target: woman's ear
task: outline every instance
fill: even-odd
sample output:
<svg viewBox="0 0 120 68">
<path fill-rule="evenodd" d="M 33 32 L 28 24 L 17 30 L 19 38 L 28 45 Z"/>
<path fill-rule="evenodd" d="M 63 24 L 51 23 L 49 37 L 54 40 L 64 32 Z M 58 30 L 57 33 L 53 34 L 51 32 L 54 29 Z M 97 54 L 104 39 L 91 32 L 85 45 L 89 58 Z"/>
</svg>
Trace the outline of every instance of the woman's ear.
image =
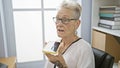
<svg viewBox="0 0 120 68">
<path fill-rule="evenodd" d="M 76 23 L 76 28 L 77 30 L 80 25 L 81 21 L 79 20 L 77 20 Z"/>
</svg>

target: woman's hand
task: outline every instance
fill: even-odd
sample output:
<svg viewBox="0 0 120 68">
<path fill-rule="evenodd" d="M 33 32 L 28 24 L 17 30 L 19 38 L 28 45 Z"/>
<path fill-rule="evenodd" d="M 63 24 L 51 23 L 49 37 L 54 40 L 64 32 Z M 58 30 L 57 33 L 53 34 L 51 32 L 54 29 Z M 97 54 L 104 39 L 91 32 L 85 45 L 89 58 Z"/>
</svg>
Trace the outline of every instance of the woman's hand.
<svg viewBox="0 0 120 68">
<path fill-rule="evenodd" d="M 58 55 L 57 53 L 55 54 L 46 53 L 44 54 L 48 57 L 49 61 L 53 63 L 54 64 L 55 64 L 60 68 L 67 68 L 67 66 L 64 59 L 62 55 Z"/>
</svg>

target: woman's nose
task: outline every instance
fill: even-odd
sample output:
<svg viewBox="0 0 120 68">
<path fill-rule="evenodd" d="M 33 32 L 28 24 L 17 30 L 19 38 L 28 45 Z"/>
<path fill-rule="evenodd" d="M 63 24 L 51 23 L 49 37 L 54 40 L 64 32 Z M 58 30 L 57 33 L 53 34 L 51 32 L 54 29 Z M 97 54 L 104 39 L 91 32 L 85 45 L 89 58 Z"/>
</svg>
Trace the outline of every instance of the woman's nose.
<svg viewBox="0 0 120 68">
<path fill-rule="evenodd" d="M 63 27 L 63 23 L 61 22 L 57 22 L 56 25 L 56 27 Z"/>
</svg>

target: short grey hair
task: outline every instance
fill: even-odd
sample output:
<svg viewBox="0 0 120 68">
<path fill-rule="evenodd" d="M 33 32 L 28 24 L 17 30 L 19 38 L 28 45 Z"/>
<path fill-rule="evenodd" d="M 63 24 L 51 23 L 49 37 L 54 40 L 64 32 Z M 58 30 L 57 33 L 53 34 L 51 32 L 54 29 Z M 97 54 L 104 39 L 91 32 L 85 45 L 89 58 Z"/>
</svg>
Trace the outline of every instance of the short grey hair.
<svg viewBox="0 0 120 68">
<path fill-rule="evenodd" d="M 81 11 L 82 9 L 79 3 L 75 1 L 73 1 L 67 0 L 69 1 L 65 0 L 61 3 L 60 8 L 62 8 L 69 9 L 73 11 L 74 13 L 74 17 L 77 19 L 79 19 L 81 15 Z"/>
</svg>

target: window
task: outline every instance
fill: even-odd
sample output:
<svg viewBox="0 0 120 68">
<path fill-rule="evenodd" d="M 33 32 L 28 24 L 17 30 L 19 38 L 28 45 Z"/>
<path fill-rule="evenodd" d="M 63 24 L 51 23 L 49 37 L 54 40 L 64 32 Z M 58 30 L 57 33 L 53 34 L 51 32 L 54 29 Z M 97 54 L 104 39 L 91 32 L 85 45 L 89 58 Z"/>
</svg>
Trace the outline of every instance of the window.
<svg viewBox="0 0 120 68">
<path fill-rule="evenodd" d="M 43 56 L 42 52 L 39 51 L 42 50 L 42 44 L 43 46 L 42 39 L 42 30 L 41 26 L 42 28 L 41 13 L 40 11 L 16 11 L 18 12 L 14 12 L 15 28 L 16 41 L 16 45 L 17 49 L 16 47 L 18 62 L 32 61 L 37 60 L 39 60 L 37 59 L 41 60 L 44 58 L 41 56 Z"/>
<path fill-rule="evenodd" d="M 56 8 L 55 10 L 56 6 L 63 0 L 51 0 L 53 1 L 47 0 L 12 0 L 13 7 L 14 21 L 15 30 L 16 44 L 17 58 L 17 62 L 24 62 L 37 61 L 44 60 L 44 57 L 42 52 L 43 44 L 46 41 L 50 41 L 54 40 L 58 38 L 56 33 L 55 30 L 56 30 L 55 28 L 55 24 L 52 19 L 56 14 Z M 51 6 L 51 3 L 55 3 L 53 4 Z M 53 36 L 50 36 L 51 35 Z"/>
<path fill-rule="evenodd" d="M 44 60 L 44 57 L 42 51 L 43 46 L 44 42 L 50 41 L 54 41 L 54 40 L 58 39 L 56 31 L 55 23 L 53 22 L 52 17 L 55 17 L 56 15 L 56 7 L 60 6 L 58 5 L 63 1 L 61 0 L 12 0 L 13 7 L 14 21 L 15 30 L 16 44 L 17 58 L 17 62 L 24 62 L 37 61 Z"/>
</svg>

